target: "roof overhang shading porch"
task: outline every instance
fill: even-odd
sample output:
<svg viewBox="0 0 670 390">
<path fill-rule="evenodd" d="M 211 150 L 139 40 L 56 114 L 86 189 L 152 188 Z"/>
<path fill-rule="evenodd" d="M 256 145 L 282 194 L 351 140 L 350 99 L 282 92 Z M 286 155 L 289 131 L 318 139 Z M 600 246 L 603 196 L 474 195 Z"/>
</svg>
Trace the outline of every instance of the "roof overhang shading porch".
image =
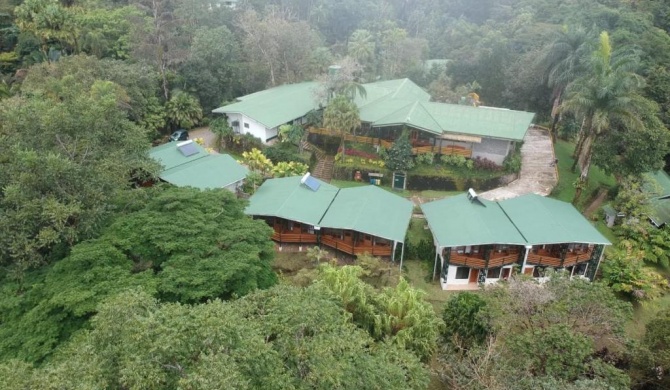
<svg viewBox="0 0 670 390">
<path fill-rule="evenodd" d="M 528 195 L 500 202 L 490 202 L 477 197 L 475 193 L 471 193 L 424 204 L 422 208 L 433 234 L 436 252 L 434 276 L 440 259 L 442 266 L 441 276 L 446 280 L 448 266 L 460 266 L 476 269 L 489 269 L 517 263 L 525 270 L 526 266 L 550 267 L 565 268 L 587 263 L 590 271 L 589 279 L 594 276 L 601 258 L 603 246 L 611 244 L 570 204 L 536 195 Z M 499 253 L 491 252 L 491 247 L 501 248 Z M 553 245 L 558 251 L 547 249 Z"/>
<path fill-rule="evenodd" d="M 373 255 L 394 257 L 397 243 L 404 244 L 405 236 L 413 210 L 412 202 L 375 186 L 368 186 L 340 189 L 315 179 L 320 185 L 316 192 L 303 185 L 300 177 L 283 178 L 267 180 L 250 199 L 245 213 L 249 215 L 278 218 L 312 226 L 316 231 L 321 243 L 352 255 L 368 252 Z M 353 234 L 348 241 L 344 234 L 339 238 L 329 236 L 323 233 L 325 229 L 335 229 L 346 232 L 353 232 L 371 236 L 380 240 L 372 239 L 368 244 L 365 238 L 358 240 L 353 239 Z M 293 236 L 279 236 L 288 233 L 275 229 L 276 241 L 284 238 L 293 239 Z"/>
</svg>

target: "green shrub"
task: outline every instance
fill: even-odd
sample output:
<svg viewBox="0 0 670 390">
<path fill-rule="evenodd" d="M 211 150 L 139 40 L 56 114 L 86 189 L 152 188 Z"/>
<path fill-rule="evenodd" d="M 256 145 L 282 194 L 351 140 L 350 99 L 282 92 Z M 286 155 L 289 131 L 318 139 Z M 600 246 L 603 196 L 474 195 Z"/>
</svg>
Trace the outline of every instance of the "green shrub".
<svg viewBox="0 0 670 390">
<path fill-rule="evenodd" d="M 280 162 L 287 162 L 306 163 L 302 157 L 298 153 L 297 149 L 294 145 L 287 143 L 279 143 L 272 146 L 265 148 L 264 153 L 272 162 L 276 164 Z"/>
<path fill-rule="evenodd" d="M 435 157 L 435 154 L 431 152 L 427 152 L 427 153 L 418 154 L 415 159 L 417 164 L 424 165 L 433 165 Z"/>
<path fill-rule="evenodd" d="M 461 155 L 442 155 L 440 159 L 443 164 L 457 167 L 461 168 L 466 167 L 464 168 L 472 169 L 473 165 L 472 161 L 467 159 Z"/>
<path fill-rule="evenodd" d="M 515 152 L 507 156 L 504 161 L 503 166 L 505 171 L 511 173 L 518 173 L 521 169 L 522 161 L 520 153 Z"/>
</svg>

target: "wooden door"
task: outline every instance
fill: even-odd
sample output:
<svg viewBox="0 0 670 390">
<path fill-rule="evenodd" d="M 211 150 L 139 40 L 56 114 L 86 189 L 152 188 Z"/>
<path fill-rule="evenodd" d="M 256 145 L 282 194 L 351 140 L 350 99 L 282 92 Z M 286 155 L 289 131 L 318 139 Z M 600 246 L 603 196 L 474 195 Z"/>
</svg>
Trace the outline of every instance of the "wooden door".
<svg viewBox="0 0 670 390">
<path fill-rule="evenodd" d="M 479 270 L 477 269 L 471 269 L 469 277 L 469 283 L 476 283 L 478 282 Z"/>
<path fill-rule="evenodd" d="M 533 273 L 534 268 L 526 268 L 523 273 L 527 275 L 532 275 Z"/>
<path fill-rule="evenodd" d="M 509 278 L 511 269 L 509 268 L 505 268 L 502 270 L 502 274 L 501 278 L 506 280 L 507 279 Z"/>
</svg>

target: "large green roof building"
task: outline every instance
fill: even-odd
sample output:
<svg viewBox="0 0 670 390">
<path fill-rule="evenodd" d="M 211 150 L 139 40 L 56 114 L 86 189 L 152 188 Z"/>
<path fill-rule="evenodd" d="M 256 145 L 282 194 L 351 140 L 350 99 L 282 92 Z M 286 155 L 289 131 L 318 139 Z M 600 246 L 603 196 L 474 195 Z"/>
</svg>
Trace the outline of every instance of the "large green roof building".
<svg viewBox="0 0 670 390">
<path fill-rule="evenodd" d="M 363 125 L 360 133 L 392 140 L 402 126 L 412 129 L 416 132 L 412 140 L 424 145 L 430 145 L 435 152 L 443 152 L 447 147 L 464 149 L 466 156 L 486 158 L 500 164 L 513 148 L 513 142 L 522 141 L 534 117 L 533 113 L 491 107 L 458 105 L 432 102 L 429 94 L 409 79 L 397 79 L 364 84 L 365 95 L 358 94 L 355 98 Z M 279 126 L 288 123 L 303 123 L 305 115 L 310 111 L 322 108 L 327 102 L 317 100 L 319 84 L 314 81 L 275 87 L 238 98 L 236 103 L 214 109 L 214 113 L 226 114 L 229 122 L 235 131 L 254 135 L 267 143 L 277 136 Z"/>
</svg>

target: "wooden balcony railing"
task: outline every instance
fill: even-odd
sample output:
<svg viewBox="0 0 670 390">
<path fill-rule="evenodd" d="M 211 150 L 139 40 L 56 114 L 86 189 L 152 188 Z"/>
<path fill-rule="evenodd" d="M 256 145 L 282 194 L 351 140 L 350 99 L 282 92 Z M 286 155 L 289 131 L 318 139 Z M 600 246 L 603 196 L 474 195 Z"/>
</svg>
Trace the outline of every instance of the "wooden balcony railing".
<svg viewBox="0 0 670 390">
<path fill-rule="evenodd" d="M 350 243 L 348 243 L 330 236 L 322 236 L 321 239 L 322 244 L 338 250 L 351 255 L 358 255 L 366 252 L 374 256 L 391 256 L 393 247 L 384 245 L 384 246 L 379 245 L 375 246 L 371 245 L 357 245 L 355 246 Z"/>
<path fill-rule="evenodd" d="M 455 265 L 460 265 L 469 267 L 482 269 L 486 267 L 486 260 L 482 259 L 482 254 L 460 254 L 456 251 L 452 251 L 450 255 L 449 263 Z"/>
<path fill-rule="evenodd" d="M 315 234 L 303 233 L 296 233 L 292 232 L 290 233 L 280 232 L 274 231 L 272 237 L 273 240 L 282 243 L 317 243 L 317 237 Z"/>
<path fill-rule="evenodd" d="M 561 262 L 560 254 L 549 252 L 538 251 L 537 253 L 528 253 L 527 264 L 555 267 L 567 267 L 587 261 L 591 258 L 591 251 L 579 252 L 573 252 L 567 253 L 563 262 Z"/>
<path fill-rule="evenodd" d="M 450 255 L 449 264 L 460 265 L 482 269 L 487 267 L 487 263 L 483 257 L 483 253 L 479 253 L 463 254 L 453 250 Z M 494 268 L 515 263 L 519 260 L 519 252 L 515 250 L 503 251 L 500 252 L 494 251 L 489 254 L 488 268 Z"/>
</svg>

